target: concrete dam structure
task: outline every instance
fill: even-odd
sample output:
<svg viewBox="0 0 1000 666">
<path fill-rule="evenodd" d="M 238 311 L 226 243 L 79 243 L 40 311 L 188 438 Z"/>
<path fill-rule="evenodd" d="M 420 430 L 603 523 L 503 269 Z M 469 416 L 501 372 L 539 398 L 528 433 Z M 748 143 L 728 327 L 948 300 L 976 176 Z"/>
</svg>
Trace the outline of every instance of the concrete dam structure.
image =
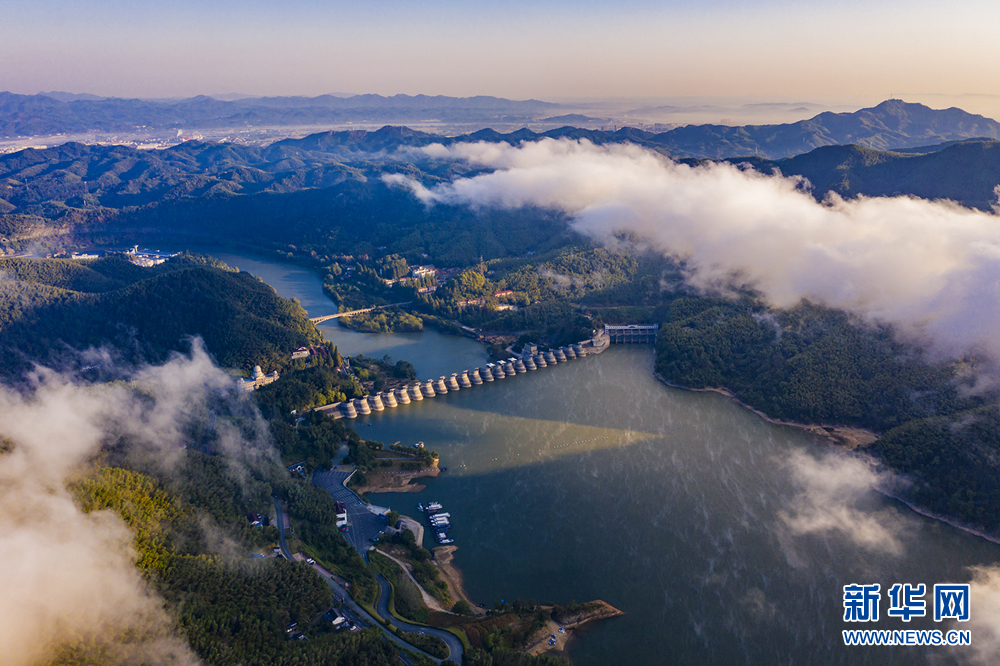
<svg viewBox="0 0 1000 666">
<path fill-rule="evenodd" d="M 604 330 L 611 343 L 619 344 L 624 343 L 655 343 L 659 327 L 659 324 L 645 325 L 634 325 L 605 325 Z"/>
<path fill-rule="evenodd" d="M 393 390 L 315 408 L 337 419 L 344 418 L 351 419 L 418 401 L 477 386 L 500 379 L 509 378 L 532 371 L 605 351 L 612 341 L 625 342 L 654 341 L 658 326 L 606 326 L 604 331 L 596 331 L 591 339 L 556 349 L 539 352 L 533 344 L 526 347 L 520 355 L 470 370 L 465 370 L 435 379 L 430 379 Z M 627 329 L 624 333 L 617 329 Z"/>
</svg>

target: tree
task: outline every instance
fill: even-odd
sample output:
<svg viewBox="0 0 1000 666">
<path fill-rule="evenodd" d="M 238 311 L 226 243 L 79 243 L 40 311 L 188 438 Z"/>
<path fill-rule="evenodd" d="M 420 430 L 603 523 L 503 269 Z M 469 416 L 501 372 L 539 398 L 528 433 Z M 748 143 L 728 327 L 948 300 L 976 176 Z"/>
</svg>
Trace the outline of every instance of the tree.
<svg viewBox="0 0 1000 666">
<path fill-rule="evenodd" d="M 461 615 L 472 616 L 473 614 L 472 608 L 468 602 L 464 600 L 460 600 L 456 602 L 452 608 L 452 612 Z"/>
<path fill-rule="evenodd" d="M 393 369 L 393 375 L 398 378 L 410 379 L 411 380 L 416 379 L 416 373 L 414 365 L 407 361 L 399 360 L 401 361 L 397 361 Z"/>
</svg>

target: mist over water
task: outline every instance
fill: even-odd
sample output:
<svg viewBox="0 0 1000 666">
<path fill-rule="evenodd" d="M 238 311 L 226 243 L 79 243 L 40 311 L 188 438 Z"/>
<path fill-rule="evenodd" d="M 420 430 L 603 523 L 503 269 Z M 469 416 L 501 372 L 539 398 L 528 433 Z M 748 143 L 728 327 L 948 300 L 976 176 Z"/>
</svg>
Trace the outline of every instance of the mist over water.
<svg viewBox="0 0 1000 666">
<path fill-rule="evenodd" d="M 563 603 L 604 599 L 628 615 L 589 627 L 574 641 L 571 656 L 579 666 L 625 663 L 741 664 L 888 664 L 991 663 L 996 655 L 1000 581 L 992 565 L 1000 558 L 1000 547 L 914 512 L 876 492 L 886 476 L 864 460 L 813 440 L 797 429 L 771 425 L 721 395 L 673 390 L 654 380 L 651 347 L 622 345 L 607 352 L 363 417 L 350 422 L 364 438 L 412 445 L 419 440 L 440 453 L 447 470 L 421 493 L 374 494 L 373 502 L 416 516 L 416 503 L 440 500 L 452 515 L 457 560 L 472 598 L 489 606 L 499 599 Z M 973 629 L 974 648 L 845 648 L 842 639 L 843 621 L 842 586 L 849 583 L 926 584 L 973 581 Z M 413 361 L 421 377 L 448 374 L 483 363 L 467 361 L 484 353 L 477 343 L 427 330 L 394 357 Z M 373 356 L 384 352 L 386 338 L 411 336 L 366 336 L 335 328 L 323 330 L 330 340 Z M 916 618 L 907 625 L 884 617 L 888 602 L 883 594 L 882 620 L 866 629 L 951 629 L 951 625 Z M 287 283 L 275 285 L 281 295 L 303 297 Z M 267 261 L 278 276 L 288 266 Z M 234 256 L 225 261 L 251 271 Z"/>
<path fill-rule="evenodd" d="M 1000 547 L 917 515 L 874 491 L 877 476 L 863 463 L 793 429 L 770 425 L 720 395 L 671 390 L 653 380 L 651 348 L 635 346 L 549 368 L 358 419 L 358 429 L 367 438 L 411 444 L 419 439 L 438 452 L 449 469 L 420 493 L 376 495 L 372 501 L 415 516 L 417 501 L 440 500 L 451 514 L 457 559 L 473 599 L 491 606 L 498 599 L 565 603 L 602 599 L 629 613 L 587 629 L 571 654 L 581 666 L 617 663 L 765 664 L 786 663 L 923 663 L 928 653 L 844 648 L 842 586 L 854 582 L 881 583 L 884 591 L 895 582 L 964 582 L 972 578 L 968 566 L 992 563 L 1000 554 Z M 934 623 L 914 620 L 906 628 L 942 628 Z M 876 628 L 904 628 L 900 622 L 883 620 Z"/>
</svg>

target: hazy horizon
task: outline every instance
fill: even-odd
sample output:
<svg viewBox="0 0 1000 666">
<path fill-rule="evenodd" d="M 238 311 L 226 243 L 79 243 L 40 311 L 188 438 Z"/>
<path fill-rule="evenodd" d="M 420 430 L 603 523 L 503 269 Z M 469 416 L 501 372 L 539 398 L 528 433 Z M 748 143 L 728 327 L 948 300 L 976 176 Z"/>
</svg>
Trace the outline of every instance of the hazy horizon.
<svg viewBox="0 0 1000 666">
<path fill-rule="evenodd" d="M 936 93 L 896 93 L 864 100 L 820 98 L 810 100 L 755 97 L 710 96 L 588 97 L 547 97 L 531 99 L 562 105 L 551 112 L 554 116 L 576 113 L 621 124 L 664 123 L 676 125 L 695 124 L 749 125 L 791 123 L 811 118 L 822 112 L 854 112 L 860 109 L 873 107 L 891 98 L 910 103 L 920 103 L 935 109 L 954 107 L 1000 121 L 1000 95 L 947 95 Z M 91 95 L 102 98 L 139 99 L 149 101 L 171 101 L 203 96 L 223 101 L 267 97 L 292 97 L 313 98 L 326 95 L 338 97 L 373 94 L 389 97 L 411 93 L 342 92 L 293 95 L 257 95 L 237 92 L 219 93 L 200 93 L 196 95 L 176 97 L 155 97 L 100 95 L 90 90 L 65 90 L 49 89 L 27 91 L 7 90 L 2 92 L 27 95 L 67 94 L 81 96 Z M 332 127 L 353 127 L 356 123 L 323 124 Z M 416 95 L 436 96 L 431 93 L 412 93 Z M 411 121 L 399 124 L 415 126 Z"/>
<path fill-rule="evenodd" d="M 726 97 L 864 107 L 894 96 L 912 101 L 965 100 L 962 108 L 1000 116 L 1000 88 L 981 74 L 1000 67 L 1000 52 L 993 47 L 992 27 L 1000 12 L 996 5 L 973 1 L 956 7 L 899 1 L 814 3 L 715 1 L 694 4 L 632 0 L 610 6 L 595 2 L 511 3 L 485 9 L 454 2 L 412 2 L 395 6 L 345 5 L 298 0 L 280 4 L 223 0 L 205 7 L 186 0 L 163 4 L 109 0 L 95 3 L 44 0 L 7 6 L 0 34 L 0 89 L 25 94 L 56 90 L 117 97 L 162 98 L 231 94 L 311 97 L 335 91 L 390 95 L 399 93 L 457 96 L 490 95 L 512 99 Z"/>
</svg>

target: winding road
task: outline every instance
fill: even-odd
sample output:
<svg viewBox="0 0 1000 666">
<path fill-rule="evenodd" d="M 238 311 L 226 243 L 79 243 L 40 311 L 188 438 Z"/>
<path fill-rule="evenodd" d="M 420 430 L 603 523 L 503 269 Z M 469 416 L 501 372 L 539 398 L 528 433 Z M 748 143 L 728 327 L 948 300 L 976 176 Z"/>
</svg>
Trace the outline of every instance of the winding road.
<svg viewBox="0 0 1000 666">
<path fill-rule="evenodd" d="M 380 594 L 376 607 L 377 612 L 403 631 L 419 633 L 438 637 L 445 642 L 449 650 L 448 658 L 457 664 L 462 663 L 463 647 L 460 640 L 455 635 L 443 630 L 411 624 L 392 617 L 388 610 L 388 601 L 391 589 L 388 582 L 381 574 L 377 574 L 376 579 L 380 588 Z M 378 628 L 393 642 L 406 649 L 423 655 L 437 663 L 441 663 L 443 659 L 438 659 L 401 639 L 393 634 L 379 621 L 373 617 L 352 599 L 348 591 L 341 586 L 331 575 L 318 565 L 311 566 L 324 578 L 336 597 L 360 620 L 360 624 Z M 284 528 L 284 514 L 278 498 L 273 498 L 280 537 L 279 542 L 282 554 L 287 560 L 295 560 L 287 544 Z M 413 663 L 401 652 L 400 656 L 407 665 Z M 367 562 L 367 552 L 362 553 Z"/>
<path fill-rule="evenodd" d="M 377 612 L 384 617 L 391 618 L 392 623 L 404 631 L 434 636 L 444 641 L 449 650 L 449 658 L 460 665 L 462 659 L 463 649 L 461 641 L 454 635 L 446 631 L 426 626 L 412 624 L 391 616 L 388 606 L 391 588 L 389 583 L 382 574 L 376 574 L 376 578 L 380 588 L 380 596 L 376 608 Z"/>
</svg>

